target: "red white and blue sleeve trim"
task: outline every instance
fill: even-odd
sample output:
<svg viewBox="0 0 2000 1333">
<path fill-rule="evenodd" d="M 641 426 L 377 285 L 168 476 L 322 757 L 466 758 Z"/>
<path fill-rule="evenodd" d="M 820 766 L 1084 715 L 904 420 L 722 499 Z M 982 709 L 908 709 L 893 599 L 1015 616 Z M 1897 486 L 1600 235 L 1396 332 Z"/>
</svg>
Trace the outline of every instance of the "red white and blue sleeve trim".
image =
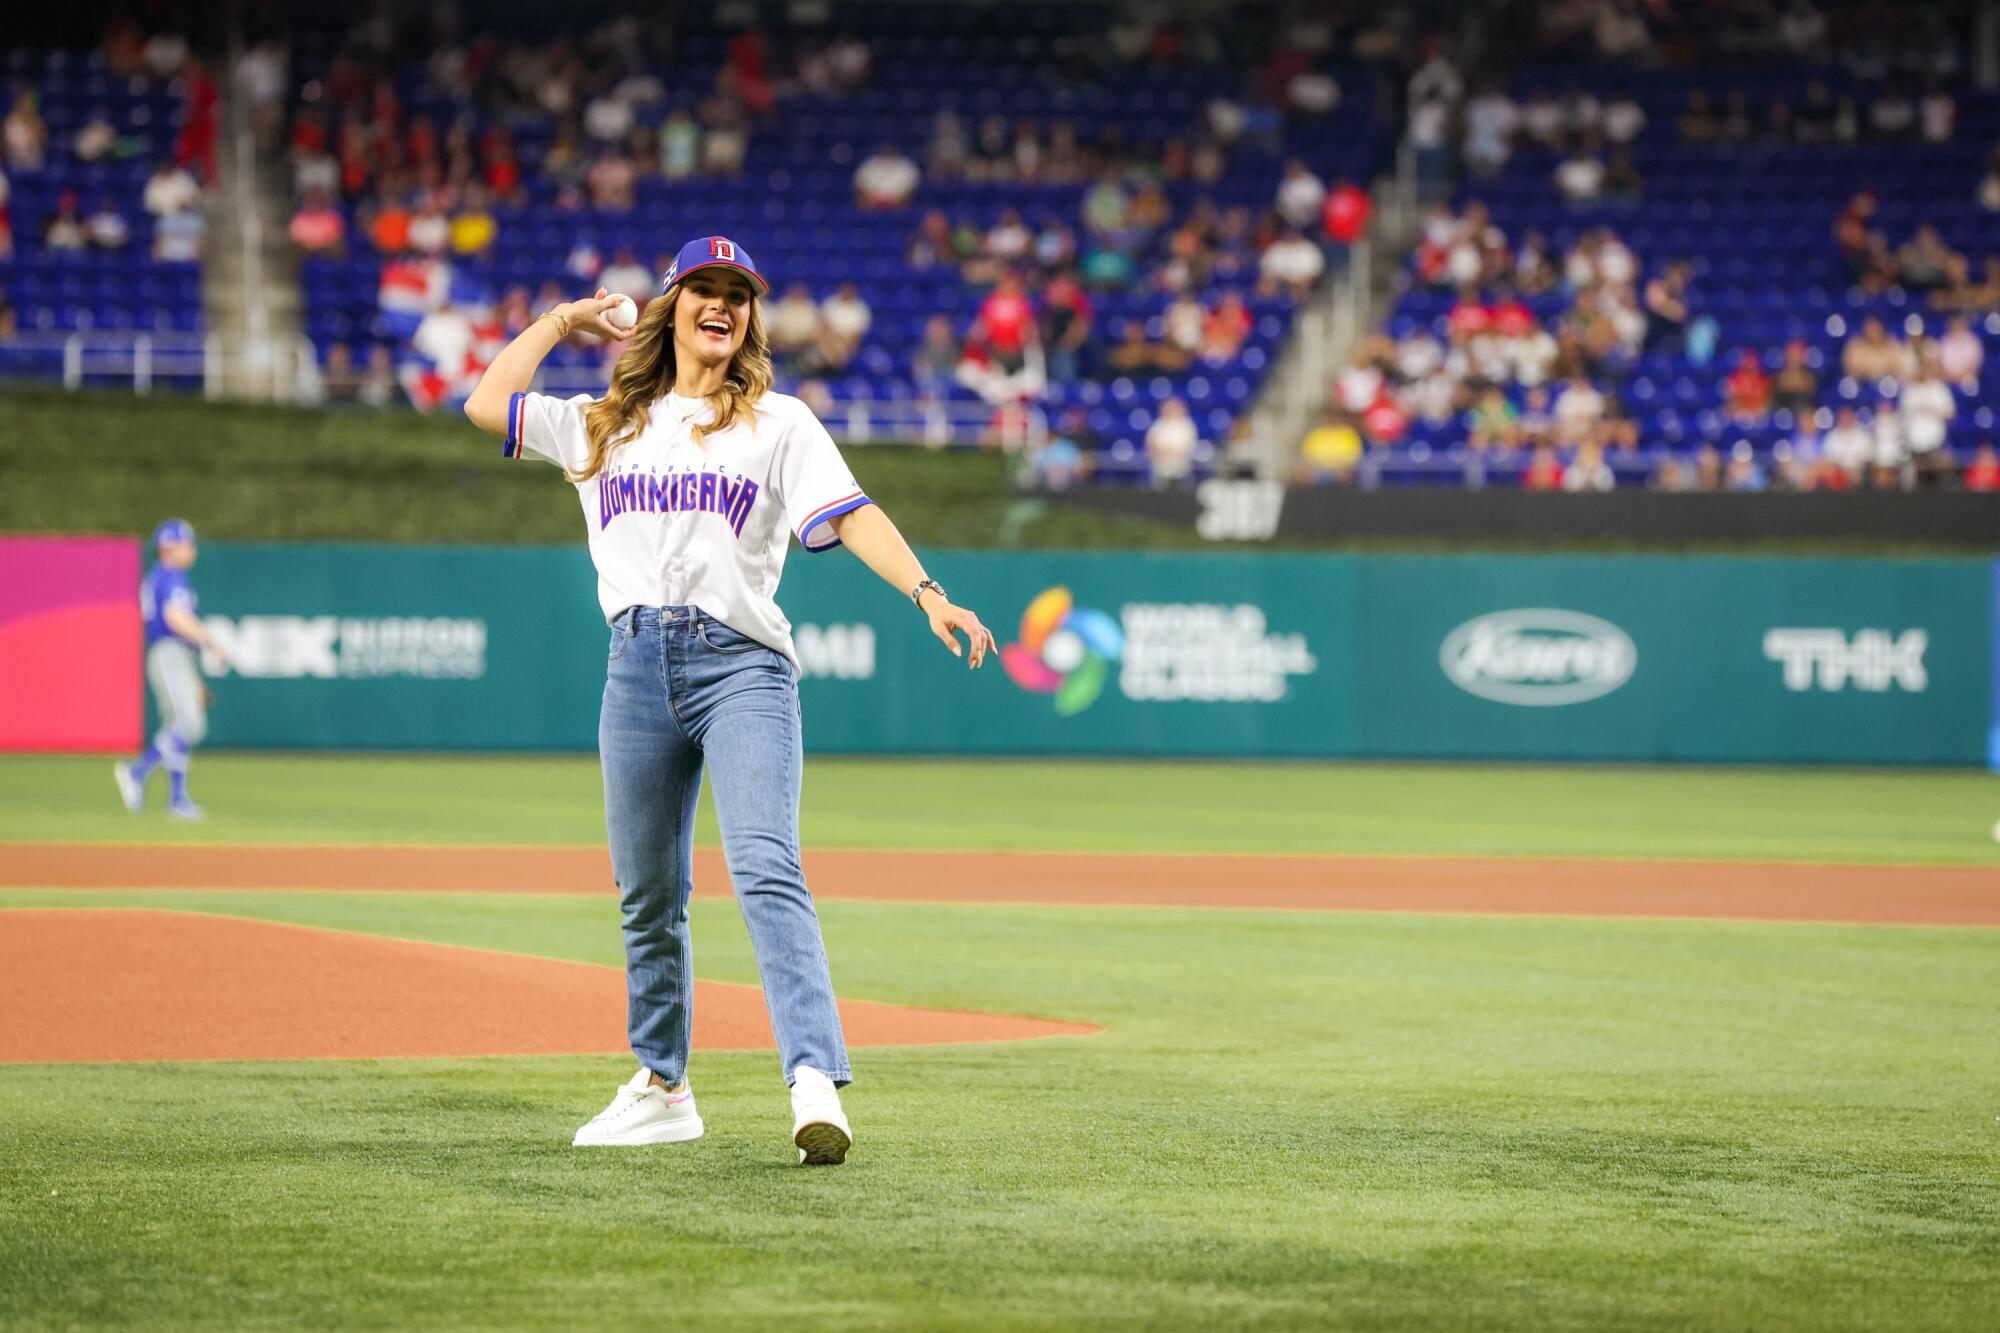
<svg viewBox="0 0 2000 1333">
<path fill-rule="evenodd" d="M 524 452 L 522 437 L 525 420 L 525 393 L 515 393 L 510 398 L 507 421 L 507 429 L 503 447 L 503 458 L 519 458 Z"/>
<path fill-rule="evenodd" d="M 815 544 L 815 530 L 831 520 L 873 502 L 862 492 L 857 490 L 814 510 L 802 521 L 797 530 L 801 543 L 808 552 L 819 552 L 840 546 L 841 542 L 829 526 L 820 535 L 825 539 Z"/>
</svg>

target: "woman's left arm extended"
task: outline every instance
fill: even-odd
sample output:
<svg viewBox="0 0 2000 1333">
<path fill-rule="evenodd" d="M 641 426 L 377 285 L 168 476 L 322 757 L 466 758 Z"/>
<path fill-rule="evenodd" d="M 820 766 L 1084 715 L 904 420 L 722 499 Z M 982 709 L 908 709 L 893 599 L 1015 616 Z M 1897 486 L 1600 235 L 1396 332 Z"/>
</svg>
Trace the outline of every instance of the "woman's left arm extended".
<svg viewBox="0 0 2000 1333">
<path fill-rule="evenodd" d="M 906 596 L 927 577 L 922 565 L 890 518 L 877 505 L 867 504 L 829 521 L 840 541 L 876 573 Z M 972 611 L 955 605 L 931 588 L 920 594 L 919 606 L 929 618 L 931 631 L 957 655 L 965 654 L 953 632 L 964 632 L 970 648 L 969 667 L 978 668 L 989 651 L 998 651 L 993 636 Z"/>
</svg>

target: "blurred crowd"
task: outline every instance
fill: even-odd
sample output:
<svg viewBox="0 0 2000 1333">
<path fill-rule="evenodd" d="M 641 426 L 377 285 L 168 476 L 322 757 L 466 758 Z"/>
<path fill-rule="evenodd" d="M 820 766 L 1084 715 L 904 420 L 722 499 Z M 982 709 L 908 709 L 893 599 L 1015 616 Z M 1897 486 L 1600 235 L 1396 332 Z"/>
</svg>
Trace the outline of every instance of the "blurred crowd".
<svg viewBox="0 0 2000 1333">
<path fill-rule="evenodd" d="M 154 169 L 144 188 L 142 207 L 151 218 L 151 258 L 170 263 L 199 262 L 204 235 L 203 192 L 215 179 L 220 91 L 204 65 L 191 56 L 186 40 L 171 31 L 146 36 L 136 22 L 121 18 L 109 26 L 102 47 L 106 71 L 136 87 L 157 86 L 171 88 L 179 102 L 178 124 L 170 135 L 120 121 L 108 106 L 93 106 L 73 130 L 57 136 L 43 117 L 39 92 L 32 86 L 16 86 L 0 126 L 0 262 L 25 249 L 55 258 L 87 252 L 124 252 L 133 245 L 136 219 L 118 191 L 68 188 L 58 192 L 54 209 L 41 217 L 17 218 L 13 205 L 13 178 L 34 178 L 55 167 L 68 178 L 78 166 L 154 161 Z"/>
<path fill-rule="evenodd" d="M 1692 368 L 1720 367 L 1715 408 L 1720 434 L 1778 424 L 1785 433 L 1766 461 L 1744 440 L 1724 454 L 1712 443 L 1659 464 L 1651 483 L 1661 489 L 1798 489 L 1895 488 L 1948 481 L 1959 469 L 1945 443 L 1962 394 L 1977 391 L 1988 333 L 2000 332 L 2000 255 L 1985 258 L 1979 282 L 1927 226 L 1896 250 L 1866 228 L 1873 197 L 1863 194 L 1834 223 L 1843 253 L 1853 252 L 1858 285 L 1872 275 L 1928 293 L 1933 310 L 1951 312 L 1936 337 L 1912 314 L 1901 337 L 1871 315 L 1850 331 L 1843 316 L 1830 317 L 1828 332 L 1845 338 L 1831 368 L 1820 348 L 1800 338 L 1775 348 L 1741 347 L 1725 354 L 1718 321 L 1704 311 L 1692 264 L 1678 259 L 1646 267 L 1610 226 L 1587 228 L 1569 251 L 1555 256 L 1536 232 L 1512 243 L 1479 202 L 1430 209 L 1410 268 L 1413 281 L 1456 291 L 1441 333 L 1416 325 L 1363 338 L 1333 385 L 1331 407 L 1302 445 L 1299 480 L 1324 484 L 1350 481 L 1369 452 L 1402 444 L 1415 421 L 1461 424 L 1471 454 L 1509 463 L 1525 458 L 1524 486 L 1611 490 L 1617 478 L 1605 458 L 1633 454 L 1646 442 L 1630 412 L 1643 357 Z M 1975 459 L 1961 482 L 1981 486 L 1986 466 Z M 1524 297 L 1556 297 L 1535 304 L 1560 313 L 1541 319 Z"/>
</svg>

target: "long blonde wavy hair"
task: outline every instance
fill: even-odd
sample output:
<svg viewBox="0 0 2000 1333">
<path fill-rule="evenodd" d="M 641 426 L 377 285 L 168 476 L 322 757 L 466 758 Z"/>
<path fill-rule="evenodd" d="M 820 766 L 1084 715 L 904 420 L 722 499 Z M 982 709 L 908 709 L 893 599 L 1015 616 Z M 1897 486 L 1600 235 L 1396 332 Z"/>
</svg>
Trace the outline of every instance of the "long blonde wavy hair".
<svg viewBox="0 0 2000 1333">
<path fill-rule="evenodd" d="M 649 302 L 613 368 L 607 392 L 584 411 L 590 450 L 584 466 L 568 476 L 575 484 L 599 475 L 615 447 L 645 431 L 653 404 L 673 389 L 677 377 L 673 330 L 674 314 L 685 284 L 676 281 L 663 295 Z M 770 389 L 774 378 L 768 340 L 761 316 L 761 298 L 752 291 L 743 341 L 728 366 L 723 387 L 706 400 L 716 410 L 712 422 L 693 428 L 697 444 L 708 435 L 728 430 L 740 417 L 754 422 L 756 402 Z"/>
</svg>

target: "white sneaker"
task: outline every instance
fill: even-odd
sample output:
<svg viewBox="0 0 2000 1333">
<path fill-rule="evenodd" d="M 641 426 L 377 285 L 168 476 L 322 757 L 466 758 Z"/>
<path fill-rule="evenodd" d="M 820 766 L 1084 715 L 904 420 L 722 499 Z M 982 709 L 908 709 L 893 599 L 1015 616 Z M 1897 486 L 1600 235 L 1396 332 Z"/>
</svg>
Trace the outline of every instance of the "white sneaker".
<svg viewBox="0 0 2000 1333">
<path fill-rule="evenodd" d="M 114 763 L 114 778 L 122 801 L 128 812 L 137 813 L 143 810 L 145 799 L 144 786 L 133 773 L 131 763 L 124 761 Z"/>
<path fill-rule="evenodd" d="M 794 1078 L 791 1092 L 794 1115 L 793 1141 L 799 1150 L 800 1165 L 836 1165 L 843 1163 L 852 1141 L 852 1133 L 842 1109 L 837 1089 L 826 1074 L 801 1064 L 793 1072 Z"/>
<path fill-rule="evenodd" d="M 572 1146 L 621 1146 L 679 1142 L 699 1138 L 705 1130 L 686 1079 L 673 1091 L 655 1085 L 651 1071 L 642 1067 L 632 1080 L 621 1086 L 606 1109 L 577 1131 Z"/>
</svg>

